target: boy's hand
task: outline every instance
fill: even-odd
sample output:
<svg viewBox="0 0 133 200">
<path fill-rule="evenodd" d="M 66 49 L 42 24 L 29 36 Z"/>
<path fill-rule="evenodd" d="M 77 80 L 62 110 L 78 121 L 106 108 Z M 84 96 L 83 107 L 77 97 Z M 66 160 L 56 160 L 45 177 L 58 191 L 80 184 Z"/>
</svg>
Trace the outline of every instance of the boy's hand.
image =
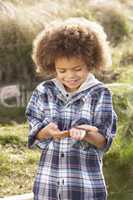
<svg viewBox="0 0 133 200">
<path fill-rule="evenodd" d="M 61 139 L 62 134 L 60 130 L 59 130 L 57 125 L 54 123 L 52 122 L 48 124 L 44 129 L 45 132 L 48 136 L 53 138 L 54 139 Z"/>
<path fill-rule="evenodd" d="M 80 140 L 80 141 L 85 139 L 85 138 L 87 134 L 87 132 L 92 132 L 90 133 L 97 132 L 98 132 L 98 129 L 94 126 L 89 125 L 85 124 L 81 125 L 80 125 L 73 128 L 71 128 L 69 132 L 70 132 L 70 136 L 74 139 L 76 140 Z"/>
<path fill-rule="evenodd" d="M 37 135 L 37 139 L 41 140 L 50 138 L 57 139 L 55 140 L 63 139 L 63 138 L 68 136 L 69 134 L 69 132 L 67 131 L 61 131 L 59 130 L 57 125 L 54 123 L 52 122 L 47 125 L 47 126 L 40 130 L 38 134 Z"/>
<path fill-rule="evenodd" d="M 69 132 L 70 132 L 70 137 L 71 137 L 76 140 L 79 140 L 80 141 L 84 139 L 86 135 L 86 130 L 75 128 L 71 128 Z"/>
<path fill-rule="evenodd" d="M 86 133 L 83 139 L 93 145 L 97 147 L 98 148 L 103 148 L 104 146 L 105 144 L 106 146 L 107 140 L 105 137 L 105 136 L 102 135 L 102 133 L 100 133 L 98 128 L 97 127 L 86 124 L 84 124 L 82 125 L 76 126 L 77 129 L 80 129 L 86 131 Z"/>
<path fill-rule="evenodd" d="M 99 130 L 96 127 L 84 124 L 82 125 L 77 126 L 72 128 L 68 131 L 67 130 L 63 131 L 61 131 L 59 130 L 57 125 L 54 123 L 52 122 L 47 125 L 47 126 L 40 130 L 38 134 L 37 135 L 37 139 L 43 140 L 44 139 L 52 138 L 56 140 L 58 140 L 62 139 L 66 137 L 71 137 L 76 140 L 81 140 L 85 139 L 86 133 L 89 132 L 96 132 Z"/>
<path fill-rule="evenodd" d="M 98 132 L 98 128 L 97 127 L 86 124 L 82 124 L 84 125 L 80 125 L 76 126 L 76 128 L 88 131 L 89 132 Z"/>
</svg>

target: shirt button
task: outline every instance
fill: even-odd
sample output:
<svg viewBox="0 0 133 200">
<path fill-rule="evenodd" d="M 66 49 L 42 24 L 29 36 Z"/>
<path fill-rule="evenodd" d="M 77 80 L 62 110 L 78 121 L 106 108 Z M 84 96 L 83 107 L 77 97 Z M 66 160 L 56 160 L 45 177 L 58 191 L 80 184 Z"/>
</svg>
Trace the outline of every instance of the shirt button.
<svg viewBox="0 0 133 200">
<path fill-rule="evenodd" d="M 64 178 L 62 181 L 62 185 L 64 185 Z"/>
<path fill-rule="evenodd" d="M 66 94 L 66 97 L 69 97 L 69 94 Z"/>
<path fill-rule="evenodd" d="M 61 153 L 61 157 L 63 158 L 64 157 L 64 153 Z"/>
</svg>

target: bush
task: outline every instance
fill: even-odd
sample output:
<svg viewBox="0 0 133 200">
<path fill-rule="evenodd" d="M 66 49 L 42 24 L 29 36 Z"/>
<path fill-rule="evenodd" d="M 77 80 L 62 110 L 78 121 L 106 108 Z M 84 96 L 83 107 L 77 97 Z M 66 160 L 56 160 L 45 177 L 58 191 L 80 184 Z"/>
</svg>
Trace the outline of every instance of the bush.
<svg viewBox="0 0 133 200">
<path fill-rule="evenodd" d="M 93 8 L 96 14 L 96 19 L 104 26 L 106 33 L 107 31 L 108 38 L 112 45 L 115 46 L 122 42 L 125 38 L 129 36 L 130 31 L 129 27 L 128 20 L 127 16 L 122 13 L 124 12 L 120 12 L 125 8 L 119 6 L 118 4 L 114 5 L 115 4 L 104 4 L 106 5 L 98 6 L 97 6 Z"/>
<path fill-rule="evenodd" d="M 92 5 L 87 1 L 83 0 L 79 1 L 78 0 L 74 1 L 73 0 L 69 1 L 64 0 L 60 2 L 60 5 L 58 0 L 49 2 L 50 1 L 35 0 L 31 1 L 21 0 L 22 1 L 14 0 L 6 1 L 0 1 L 0 7 L 1 11 L 0 16 L 0 55 L 1 53 L 0 62 L 0 79 L 3 84 L 7 84 L 11 83 L 22 82 L 31 85 L 32 83 L 41 80 L 35 74 L 34 65 L 31 58 L 32 42 L 38 32 L 44 28 L 46 23 L 48 23 L 52 20 L 70 17 L 78 17 L 82 16 L 88 19 L 92 20 L 96 20 L 101 23 L 104 27 L 108 35 L 108 38 L 113 46 L 120 44 L 123 40 L 129 36 L 131 32 L 129 26 L 128 19 L 128 15 L 125 15 L 120 11 L 127 8 L 121 7 L 116 4 L 112 7 L 109 3 L 105 5 L 102 4 Z M 116 63 L 113 64 L 120 65 L 121 63 L 124 65 L 132 63 L 132 54 L 128 54 L 126 58 L 127 62 L 124 61 L 125 57 L 121 60 L 115 59 Z M 111 81 L 107 74 L 106 82 L 112 82 L 112 80 L 116 80 L 118 73 L 114 74 L 114 73 L 110 71 Z M 118 53 L 121 51 L 121 47 L 119 47 L 116 53 L 116 57 L 119 57 Z M 104 80 L 104 78 L 101 74 L 101 80 Z"/>
<path fill-rule="evenodd" d="M 128 83 L 125 87 L 113 84 L 109 86 L 111 89 L 113 93 L 113 102 L 115 110 L 118 116 L 118 125 L 117 134 L 111 149 L 105 156 L 104 159 L 104 169 L 107 185 L 109 186 L 108 191 L 109 189 L 109 199 L 111 200 L 115 199 L 119 199 L 123 200 L 132 199 L 133 195 L 131 191 L 132 191 L 133 180 L 132 177 L 133 155 L 133 127 L 132 123 L 133 119 L 133 107 L 132 103 L 133 99 L 133 90 Z"/>
<path fill-rule="evenodd" d="M 12 4 L 3 3 L 3 9 L 0 15 L 0 38 L 2 38 L 0 41 L 0 55 L 1 53 L 0 62 L 0 68 L 1 70 L 0 77 L 3 83 L 26 82 L 30 82 L 34 81 L 35 78 L 34 69 L 33 63 L 31 58 L 32 42 L 33 39 L 37 33 L 40 29 L 41 25 L 40 24 L 33 21 L 34 17 L 30 15 L 27 11 L 29 10 L 24 7 L 16 7 Z"/>
<path fill-rule="evenodd" d="M 129 49 L 125 52 L 124 51 L 120 61 L 120 66 L 125 67 L 129 65 L 133 65 L 133 50 L 132 48 L 130 52 Z"/>
</svg>

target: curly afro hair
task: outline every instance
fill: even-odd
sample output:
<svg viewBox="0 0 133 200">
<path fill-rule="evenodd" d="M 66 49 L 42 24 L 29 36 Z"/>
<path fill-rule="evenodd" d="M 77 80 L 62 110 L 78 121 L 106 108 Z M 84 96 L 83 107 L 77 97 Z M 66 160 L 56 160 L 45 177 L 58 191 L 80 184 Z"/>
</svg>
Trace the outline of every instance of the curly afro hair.
<svg viewBox="0 0 133 200">
<path fill-rule="evenodd" d="M 85 63 L 90 70 L 95 69 L 99 70 L 111 65 L 111 56 L 105 32 L 103 30 L 102 26 L 95 22 L 90 21 L 84 18 L 70 18 L 64 21 L 55 21 L 46 27 L 42 32 L 38 34 L 34 41 L 33 45 L 33 49 L 32 58 L 36 65 L 36 71 L 41 74 L 51 74 L 55 72 L 55 61 L 57 58 L 64 57 L 70 58 L 71 57 L 78 57 L 82 58 Z"/>
</svg>

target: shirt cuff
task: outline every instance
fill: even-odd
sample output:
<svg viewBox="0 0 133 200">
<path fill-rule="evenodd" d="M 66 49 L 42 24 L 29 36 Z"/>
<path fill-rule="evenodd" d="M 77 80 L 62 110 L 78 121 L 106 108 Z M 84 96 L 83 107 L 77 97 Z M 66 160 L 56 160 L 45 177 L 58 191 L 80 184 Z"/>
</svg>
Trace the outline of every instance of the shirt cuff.
<svg viewBox="0 0 133 200">
<path fill-rule="evenodd" d="M 32 128 L 30 131 L 30 133 L 28 137 L 28 148 L 34 148 L 35 145 L 38 145 L 39 147 L 39 143 L 42 143 L 40 141 L 36 139 L 36 136 L 39 131 L 50 123 L 48 119 L 44 119 L 43 122 L 40 122 L 38 123 L 33 127 Z M 46 141 L 48 140 L 44 140 L 43 143 Z"/>
<path fill-rule="evenodd" d="M 106 140 L 106 144 L 102 147 L 100 149 L 101 151 L 106 152 L 108 151 L 111 146 L 114 136 L 114 135 L 111 134 L 110 129 L 104 130 L 102 129 L 101 131 L 99 128 L 99 133 L 100 133 L 104 136 Z"/>
</svg>

